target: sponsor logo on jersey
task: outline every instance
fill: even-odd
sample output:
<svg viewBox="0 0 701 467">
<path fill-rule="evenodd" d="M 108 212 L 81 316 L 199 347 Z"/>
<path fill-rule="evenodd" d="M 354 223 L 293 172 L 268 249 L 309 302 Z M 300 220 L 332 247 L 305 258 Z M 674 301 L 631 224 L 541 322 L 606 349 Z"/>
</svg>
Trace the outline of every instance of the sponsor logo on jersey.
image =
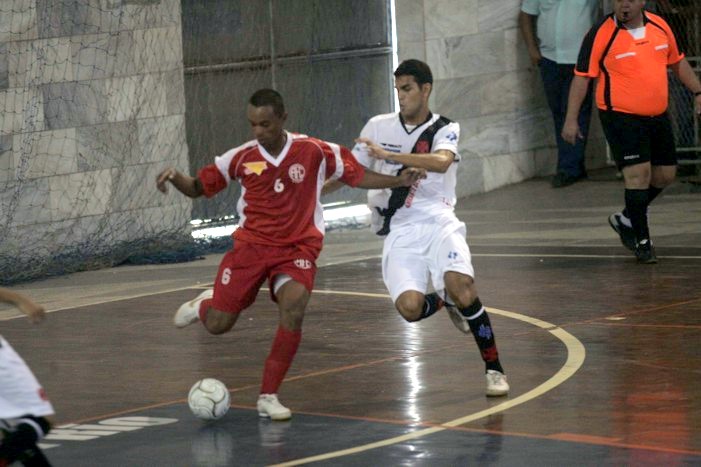
<svg viewBox="0 0 701 467">
<path fill-rule="evenodd" d="M 246 175 L 255 174 L 259 176 L 263 171 L 267 169 L 267 163 L 264 161 L 259 161 L 255 162 L 248 162 L 243 164 L 244 168 L 244 174 Z"/>
<path fill-rule="evenodd" d="M 416 144 L 416 149 L 417 153 L 428 153 L 430 152 L 430 148 L 429 143 L 428 141 L 418 141 Z"/>
<path fill-rule="evenodd" d="M 300 183 L 304 180 L 305 172 L 305 167 L 298 163 L 294 163 L 289 169 L 288 172 L 289 176 L 293 183 Z"/>
<path fill-rule="evenodd" d="M 458 257 L 458 253 L 453 251 L 451 251 L 450 253 L 449 251 L 448 258 L 451 259 L 457 259 Z"/>
<path fill-rule="evenodd" d="M 46 401 L 48 401 L 48 398 L 45 391 L 43 387 L 40 387 L 38 390 L 38 394 L 41 400 Z"/>
<path fill-rule="evenodd" d="M 409 193 L 405 201 L 404 207 L 409 208 L 412 206 L 415 195 L 421 181 L 422 180 L 417 180 L 410 188 Z"/>
<path fill-rule="evenodd" d="M 301 259 L 295 259 L 294 262 L 295 266 L 301 269 L 307 270 L 312 268 L 312 263 L 310 260 L 299 258 Z"/>
<path fill-rule="evenodd" d="M 453 142 L 457 141 L 457 134 L 454 132 L 450 132 L 446 137 L 447 140 L 451 142 Z"/>
</svg>

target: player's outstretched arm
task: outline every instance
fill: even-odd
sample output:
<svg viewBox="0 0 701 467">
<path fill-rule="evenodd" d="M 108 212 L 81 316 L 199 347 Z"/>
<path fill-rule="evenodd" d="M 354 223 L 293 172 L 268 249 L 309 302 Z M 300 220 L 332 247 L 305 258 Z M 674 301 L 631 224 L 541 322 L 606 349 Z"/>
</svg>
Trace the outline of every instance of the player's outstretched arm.
<svg viewBox="0 0 701 467">
<path fill-rule="evenodd" d="M 199 179 L 182 173 L 173 168 L 168 168 L 160 173 L 157 178 L 156 183 L 158 190 L 163 193 L 167 193 L 167 182 L 171 183 L 178 191 L 191 198 L 196 198 L 203 195 L 203 189 Z"/>
<path fill-rule="evenodd" d="M 0 302 L 9 303 L 17 307 L 21 311 L 28 316 L 32 322 L 37 323 L 44 319 L 45 313 L 44 308 L 34 302 L 26 296 L 8 289 L 0 287 Z"/>
<path fill-rule="evenodd" d="M 357 188 L 371 189 L 394 188 L 402 186 L 410 186 L 420 179 L 426 178 L 426 173 L 425 169 L 409 168 L 397 176 L 392 176 L 380 174 L 365 168 L 365 174 L 362 180 L 357 186 Z M 341 188 L 345 184 L 337 179 L 332 181 L 327 181 L 323 187 L 321 193 L 323 195 L 331 193 Z"/>
<path fill-rule="evenodd" d="M 356 186 L 359 188 L 370 189 L 393 188 L 412 185 L 418 180 L 426 178 L 426 170 L 411 167 L 406 169 L 400 174 L 396 176 L 391 176 L 382 174 L 366 169 L 364 176 L 360 183 Z"/>
<path fill-rule="evenodd" d="M 355 140 L 358 143 L 366 145 L 369 156 L 376 159 L 383 160 L 390 160 L 400 164 L 421 169 L 432 172 L 445 173 L 453 162 L 455 157 L 452 152 L 444 149 L 431 153 L 420 154 L 396 153 L 386 150 L 369 139 L 360 137 Z"/>
</svg>

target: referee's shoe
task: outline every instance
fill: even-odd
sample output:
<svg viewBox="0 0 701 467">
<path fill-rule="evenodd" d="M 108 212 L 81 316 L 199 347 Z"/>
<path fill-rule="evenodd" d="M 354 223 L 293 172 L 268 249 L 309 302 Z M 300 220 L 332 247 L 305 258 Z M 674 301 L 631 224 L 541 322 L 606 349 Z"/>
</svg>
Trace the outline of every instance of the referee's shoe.
<svg viewBox="0 0 701 467">
<path fill-rule="evenodd" d="M 636 242 L 635 233 L 632 227 L 627 225 L 622 221 L 623 215 L 619 212 L 611 214 L 608 221 L 613 230 L 618 234 L 624 247 L 631 251 L 635 251 L 636 247 Z"/>
<path fill-rule="evenodd" d="M 652 242 L 648 239 L 644 239 L 636 245 L 635 251 L 635 255 L 637 259 L 638 263 L 645 264 L 654 264 L 658 262 Z"/>
</svg>

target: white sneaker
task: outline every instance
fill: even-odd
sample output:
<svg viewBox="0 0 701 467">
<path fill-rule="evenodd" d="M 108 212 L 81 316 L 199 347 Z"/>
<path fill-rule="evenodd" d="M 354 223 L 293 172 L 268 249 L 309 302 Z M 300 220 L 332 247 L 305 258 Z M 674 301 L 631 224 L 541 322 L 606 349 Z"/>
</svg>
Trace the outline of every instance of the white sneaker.
<svg viewBox="0 0 701 467">
<path fill-rule="evenodd" d="M 494 370 L 488 370 L 486 373 L 486 395 L 490 397 L 502 396 L 507 395 L 510 389 L 507 379 L 506 375 L 498 371 Z"/>
<path fill-rule="evenodd" d="M 444 306 L 456 328 L 457 328 L 462 332 L 466 334 L 470 334 L 471 332 L 467 318 L 459 311 L 455 305 L 451 305 L 446 302 L 445 301 Z"/>
<path fill-rule="evenodd" d="M 180 306 L 174 316 L 173 321 L 176 327 L 183 328 L 199 320 L 199 308 L 202 301 L 206 299 L 211 299 L 213 296 L 213 289 L 208 289 L 204 291 L 194 299 L 187 302 Z"/>
<path fill-rule="evenodd" d="M 276 394 L 260 394 L 257 403 L 257 409 L 260 417 L 268 417 L 272 420 L 279 421 L 287 420 L 291 418 L 291 411 L 280 403 Z"/>
</svg>

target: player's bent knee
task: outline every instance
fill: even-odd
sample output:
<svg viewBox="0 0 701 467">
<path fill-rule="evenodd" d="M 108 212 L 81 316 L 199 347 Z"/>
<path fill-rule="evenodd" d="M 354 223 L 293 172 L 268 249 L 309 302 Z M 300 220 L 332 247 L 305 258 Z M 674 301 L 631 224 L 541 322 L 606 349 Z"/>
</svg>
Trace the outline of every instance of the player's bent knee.
<svg viewBox="0 0 701 467">
<path fill-rule="evenodd" d="M 284 309 L 280 308 L 280 324 L 284 327 L 291 330 L 296 330 L 301 329 L 303 321 L 304 315 L 304 308 Z"/>
<path fill-rule="evenodd" d="M 403 300 L 400 298 L 395 304 L 396 308 L 400 314 L 406 321 L 411 322 L 420 321 L 423 308 L 423 301 L 419 302 L 415 300 Z"/>
<path fill-rule="evenodd" d="M 452 276 L 446 275 L 446 292 L 451 302 L 459 308 L 465 308 L 472 304 L 478 295 L 473 278 L 469 276 L 461 274 L 456 274 Z"/>
<path fill-rule="evenodd" d="M 450 296 L 452 300 L 457 307 L 461 309 L 469 307 L 473 303 L 477 297 L 477 293 L 470 288 L 467 288 L 459 293 Z"/>
<path fill-rule="evenodd" d="M 228 332 L 234 325 L 238 317 L 239 313 L 226 313 L 210 308 L 207 314 L 207 318 L 205 323 L 205 327 L 210 334 L 217 335 Z"/>
</svg>

